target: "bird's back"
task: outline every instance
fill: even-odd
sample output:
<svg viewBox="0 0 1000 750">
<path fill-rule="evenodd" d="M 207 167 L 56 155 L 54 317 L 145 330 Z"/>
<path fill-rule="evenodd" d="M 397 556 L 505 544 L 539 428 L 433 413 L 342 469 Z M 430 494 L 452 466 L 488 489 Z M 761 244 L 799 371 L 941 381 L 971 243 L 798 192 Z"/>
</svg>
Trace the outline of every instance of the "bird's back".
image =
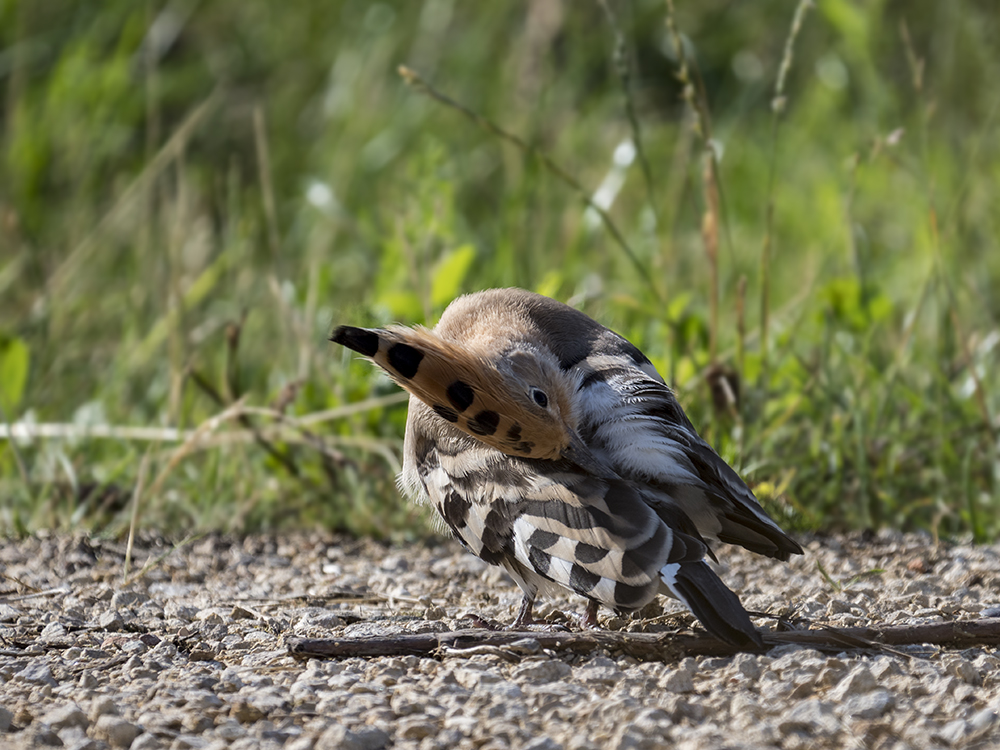
<svg viewBox="0 0 1000 750">
<path fill-rule="evenodd" d="M 673 395 L 647 357 L 636 346 L 583 313 L 557 301 L 519 289 L 497 289 L 466 295 L 449 305 L 434 333 L 457 345 L 471 344 L 480 351 L 496 350 L 496 341 L 507 341 L 514 334 L 540 343 L 551 351 L 575 385 L 575 406 L 580 436 L 598 457 L 605 458 L 620 478 L 638 483 L 653 506 L 678 507 L 689 517 L 702 536 L 745 547 L 751 551 L 784 560 L 802 548 L 773 522 L 736 472 L 700 437 Z"/>
</svg>

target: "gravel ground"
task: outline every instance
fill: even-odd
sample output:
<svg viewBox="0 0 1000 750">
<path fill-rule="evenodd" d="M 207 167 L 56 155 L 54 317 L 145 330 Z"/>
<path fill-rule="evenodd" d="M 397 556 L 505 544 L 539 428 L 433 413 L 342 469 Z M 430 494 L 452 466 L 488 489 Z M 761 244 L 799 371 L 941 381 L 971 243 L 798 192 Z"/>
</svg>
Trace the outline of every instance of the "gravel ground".
<svg viewBox="0 0 1000 750">
<path fill-rule="evenodd" d="M 498 651 L 433 659 L 413 656 L 298 662 L 287 655 L 283 639 L 452 630 L 468 627 L 466 612 L 510 622 L 521 597 L 508 578 L 450 543 L 407 547 L 306 534 L 280 537 L 204 538 L 173 552 L 163 542 L 147 541 L 137 549 L 135 571 L 150 563 L 144 574 L 123 585 L 123 544 L 54 534 L 4 543 L 0 555 L 0 746 L 96 748 L 344 748 L 349 750 L 463 748 L 549 750 L 595 748 L 935 748 L 1000 747 L 1000 659 L 992 646 L 952 652 L 925 645 L 886 653 L 854 651 L 834 654 L 784 645 L 764 655 L 684 659 L 678 663 L 641 662 L 616 654 L 562 655 Z M 1000 614 L 1000 546 L 934 545 L 928 537 L 887 533 L 810 540 L 804 557 L 783 565 L 737 550 L 720 550 L 720 573 L 753 611 L 787 612 L 832 625 L 923 623 Z M 678 605 L 667 600 L 628 620 L 602 615 L 605 628 L 643 631 L 689 630 L 695 623 Z M 538 612 L 571 624 L 583 601 L 568 598 L 542 602 Z"/>
</svg>

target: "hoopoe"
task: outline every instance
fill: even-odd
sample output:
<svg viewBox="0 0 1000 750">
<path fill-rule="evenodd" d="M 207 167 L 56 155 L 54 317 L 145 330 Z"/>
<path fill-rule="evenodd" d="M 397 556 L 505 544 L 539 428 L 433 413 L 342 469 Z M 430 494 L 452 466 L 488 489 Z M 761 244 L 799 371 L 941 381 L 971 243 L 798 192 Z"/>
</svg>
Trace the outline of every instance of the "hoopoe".
<svg viewBox="0 0 1000 750">
<path fill-rule="evenodd" d="M 566 588 L 589 599 L 583 623 L 596 627 L 599 604 L 621 613 L 635 612 L 661 593 L 680 599 L 714 636 L 739 647 L 760 649 L 764 644 L 741 603 L 703 559 L 715 557 L 705 538 L 735 544 L 781 561 L 803 551 L 765 512 L 740 477 L 698 434 L 658 372 L 637 347 L 583 313 L 551 299 L 519 289 L 498 289 L 462 296 L 449 305 L 435 328 L 391 326 L 382 330 L 339 326 L 330 339 L 371 359 L 410 394 L 400 487 L 433 504 L 460 542 L 486 562 L 504 567 L 525 594 L 513 628 L 533 625 L 532 609 L 536 594 Z"/>
</svg>

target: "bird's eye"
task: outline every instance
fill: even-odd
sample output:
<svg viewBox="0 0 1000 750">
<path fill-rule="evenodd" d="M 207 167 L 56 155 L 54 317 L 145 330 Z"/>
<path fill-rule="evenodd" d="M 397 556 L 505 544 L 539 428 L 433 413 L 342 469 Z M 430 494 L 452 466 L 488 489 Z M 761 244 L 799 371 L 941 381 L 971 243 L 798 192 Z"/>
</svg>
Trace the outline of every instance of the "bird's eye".
<svg viewBox="0 0 1000 750">
<path fill-rule="evenodd" d="M 530 394 L 534 402 L 541 408 L 547 408 L 548 404 L 548 398 L 544 391 L 537 388 L 531 388 Z"/>
</svg>

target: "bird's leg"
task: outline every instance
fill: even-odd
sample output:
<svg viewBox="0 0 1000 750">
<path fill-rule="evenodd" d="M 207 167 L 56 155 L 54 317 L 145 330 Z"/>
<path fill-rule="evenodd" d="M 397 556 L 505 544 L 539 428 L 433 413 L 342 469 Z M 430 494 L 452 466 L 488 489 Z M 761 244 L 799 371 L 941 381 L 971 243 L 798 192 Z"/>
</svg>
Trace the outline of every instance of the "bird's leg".
<svg viewBox="0 0 1000 750">
<path fill-rule="evenodd" d="M 536 622 L 533 616 L 533 599 L 525 595 L 522 600 L 520 609 L 516 619 L 509 628 L 506 628 L 501 624 L 494 620 L 484 618 L 476 614 L 466 615 L 472 622 L 473 627 L 486 629 L 496 631 L 501 631 L 507 629 L 515 631 L 523 631 L 538 629 L 539 623 Z"/>
<path fill-rule="evenodd" d="M 511 626 L 511 630 L 526 630 L 531 625 L 536 624 L 533 615 L 533 598 L 529 597 L 525 595 L 522 600 L 521 606 L 518 614 Z"/>
<path fill-rule="evenodd" d="M 585 611 L 581 619 L 581 627 L 584 629 L 596 629 L 600 627 L 597 617 L 597 614 L 599 605 L 596 600 L 589 600 Z"/>
<path fill-rule="evenodd" d="M 484 618 L 474 613 L 470 613 L 461 618 L 470 620 L 473 628 L 483 629 L 493 631 L 501 631 L 505 629 L 501 624 L 491 619 Z"/>
<path fill-rule="evenodd" d="M 526 595 L 522 600 L 521 606 L 517 617 L 510 627 L 511 630 L 518 631 L 545 632 L 563 632 L 569 630 L 563 625 L 556 622 L 548 622 L 544 620 L 536 620 L 533 615 L 533 599 Z"/>
</svg>

